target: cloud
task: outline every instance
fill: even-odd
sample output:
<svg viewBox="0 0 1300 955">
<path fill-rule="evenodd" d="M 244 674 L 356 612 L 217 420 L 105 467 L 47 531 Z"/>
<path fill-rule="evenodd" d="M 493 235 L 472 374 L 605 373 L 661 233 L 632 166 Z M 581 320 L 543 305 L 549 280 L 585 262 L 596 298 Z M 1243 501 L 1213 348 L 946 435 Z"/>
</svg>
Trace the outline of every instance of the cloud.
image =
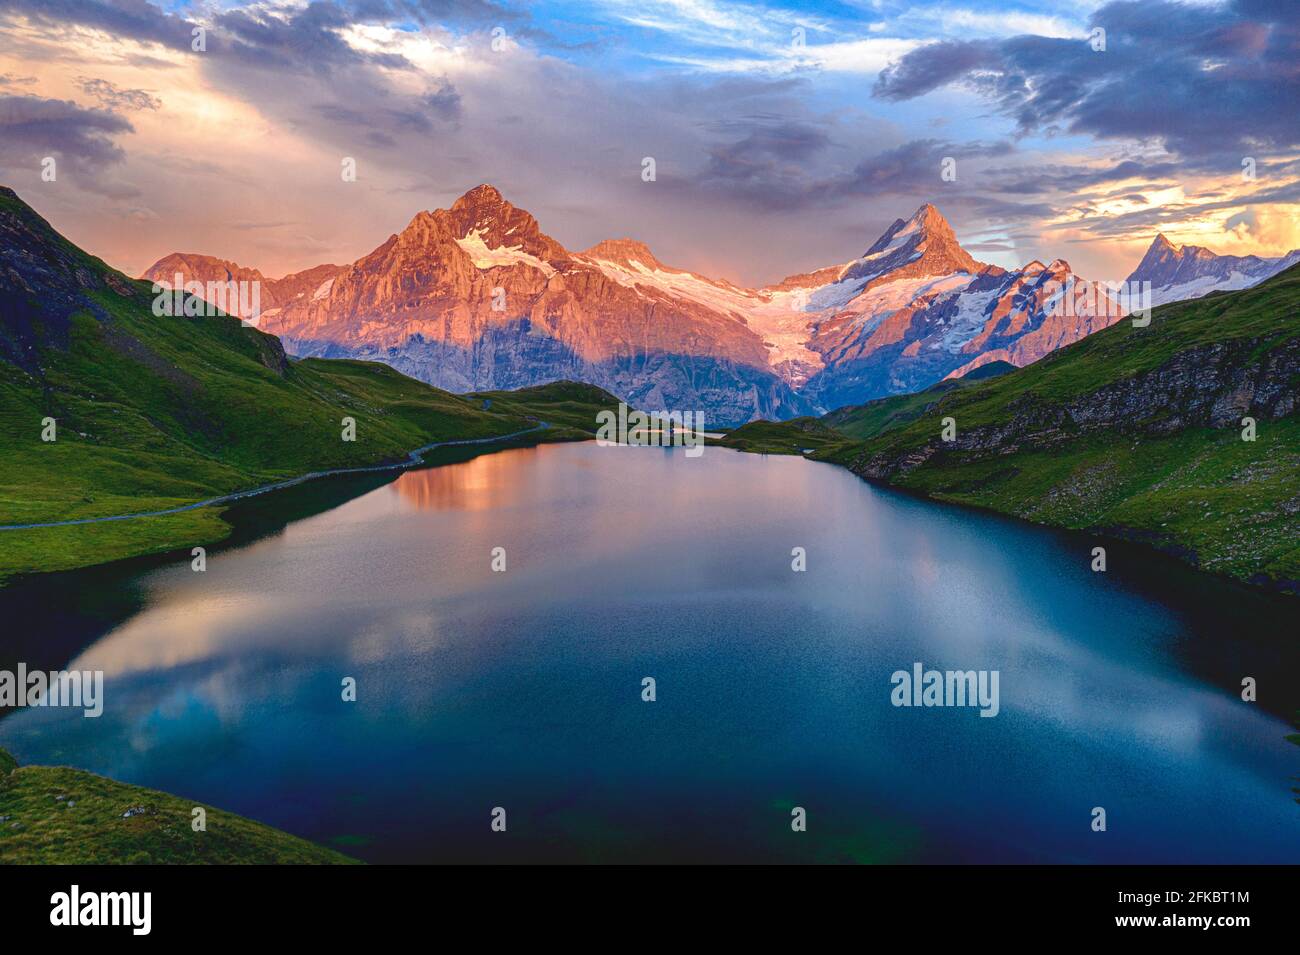
<svg viewBox="0 0 1300 955">
<path fill-rule="evenodd" d="M 46 156 L 56 158 L 56 175 L 68 178 L 82 188 L 116 198 L 138 195 L 138 190 L 115 185 L 103 179 L 104 169 L 122 161 L 125 152 L 112 140 L 115 136 L 133 131 L 131 124 L 116 114 L 100 109 L 85 109 L 71 102 L 30 96 L 0 96 L 0 166 L 39 169 Z"/>
<path fill-rule="evenodd" d="M 917 139 L 868 157 L 857 164 L 850 174 L 819 187 L 831 196 L 897 194 L 914 195 L 937 194 L 943 187 L 943 173 L 945 160 L 954 160 L 958 184 L 962 182 L 961 161 L 1001 156 L 1011 152 L 1014 148 L 1007 142 L 986 143 L 974 142 L 961 144 L 931 139 Z"/>
<path fill-rule="evenodd" d="M 1087 134 L 1100 139 L 1157 140 L 1169 151 L 1183 156 L 1248 155 L 1256 149 L 1286 149 L 1300 144 L 1300 126 L 1294 119 L 1300 99 L 1300 30 L 1293 6 L 1248 0 L 1213 7 L 1160 0 L 1110 3 L 1093 14 L 1089 25 L 1105 29 L 1106 50 L 1098 52 L 1087 41 L 1025 35 L 1001 40 L 942 41 L 911 50 L 879 75 L 873 93 L 883 100 L 904 101 L 953 84 L 973 89 L 1014 121 L 1022 134 L 1060 131 Z"/>
<path fill-rule="evenodd" d="M 1297 65 L 1293 6 L 1248 0 L 1211 5 L 1111 3 L 1091 18 L 1108 30 L 1108 51 L 1095 54 L 1085 42 L 1088 12 L 1042 16 L 1046 3 L 1019 2 L 1015 14 L 986 2 L 851 3 L 812 15 L 798 0 L 602 0 L 582 5 L 473 0 L 151 0 L 0 0 L 0 73 L 15 77 L 0 92 L 44 92 L 127 114 L 138 130 L 123 161 L 117 131 L 97 133 L 109 152 L 86 168 L 145 189 L 158 219 L 149 231 L 116 228 L 121 206 L 50 192 L 47 199 L 91 246 L 140 268 L 174 247 L 194 247 L 196 230 L 209 250 L 278 273 L 364 254 L 419 209 L 446 205 L 466 188 L 487 180 L 538 216 L 545 228 L 573 249 L 622 233 L 646 239 L 663 261 L 750 283 L 848 258 L 921 201 L 933 200 L 960 230 L 1006 260 L 1054 257 L 1073 236 L 1128 239 L 1154 221 L 1223 221 L 1245 209 L 1291 203 L 1293 118 Z M 360 180 L 345 185 L 338 172 L 340 157 L 356 157 Z M 207 53 L 190 52 L 190 29 L 207 26 Z M 1242 183 L 1240 160 L 1255 157 L 1259 180 Z M 639 178 L 644 156 L 657 158 L 658 182 Z M 957 159 L 957 181 L 940 178 L 944 157 Z M 491 30 L 506 26 L 511 42 L 494 51 Z M 214 141 L 225 148 L 197 155 L 193 143 Z M 1242 219 L 1231 227 L 1246 240 L 1257 233 Z"/>
<path fill-rule="evenodd" d="M 349 5 L 356 20 L 362 22 L 412 22 L 422 26 L 454 24 L 468 24 L 481 28 L 484 24 L 513 22 L 529 18 L 528 14 L 488 0 L 359 0 Z"/>
<path fill-rule="evenodd" d="M 434 119 L 449 121 L 459 117 L 461 110 L 460 96 L 452 86 L 444 80 L 439 86 L 420 96 L 411 98 L 408 106 L 353 108 L 334 103 L 320 104 L 314 107 L 315 112 L 333 124 L 366 130 L 372 141 L 379 145 L 396 145 L 395 135 L 402 133 L 429 135 L 436 130 Z"/>
<path fill-rule="evenodd" d="M 985 170 L 990 186 L 998 191 L 1024 194 L 1074 192 L 1111 183 L 1142 179 L 1148 184 L 1145 188 L 1158 188 L 1157 181 L 1173 181 L 1186 172 L 1186 165 L 1171 161 L 1150 162 L 1132 159 L 1127 159 L 1113 164 L 1093 165 L 1041 162 L 1031 165 Z"/>
<path fill-rule="evenodd" d="M 1184 221 L 1204 221 L 1218 214 L 1231 213 L 1246 206 L 1260 206 L 1277 205 L 1291 207 L 1300 205 L 1300 182 L 1295 180 L 1256 191 L 1246 196 L 1230 195 L 1209 202 L 1167 202 L 1154 206 L 1117 214 L 1113 213 L 1089 215 L 1071 222 L 1071 226 L 1084 227 L 1101 237 L 1123 237 L 1152 232 Z M 1277 214 L 1296 222 L 1296 210 L 1292 208 L 1280 210 Z"/>
<path fill-rule="evenodd" d="M 806 170 L 811 159 L 828 148 L 831 140 L 825 128 L 808 122 L 769 115 L 755 115 L 708 124 L 711 131 L 728 136 L 729 140 L 710 147 L 704 168 L 695 178 L 700 188 L 768 207 L 786 207 L 799 203 L 807 191 Z"/>
<path fill-rule="evenodd" d="M 826 130 L 806 123 L 785 121 L 777 117 L 757 117 L 717 125 L 725 131 L 742 136 L 712 148 L 705 169 L 696 177 L 700 189 L 776 209 L 805 209 L 841 206 L 867 198 L 944 196 L 970 206 L 977 188 L 963 184 L 974 176 L 964 165 L 966 160 L 981 160 L 1006 155 L 1014 149 L 1010 143 L 955 142 L 933 139 L 914 139 L 890 148 L 872 152 L 848 169 L 829 168 L 818 174 L 808 162 L 833 144 Z M 945 160 L 954 161 L 959 172 L 957 183 L 943 179 Z"/>
<path fill-rule="evenodd" d="M 1244 245 L 1255 245 L 1280 250 L 1289 250 L 1300 245 L 1300 223 L 1293 211 L 1251 206 L 1236 215 L 1230 216 L 1224 221 L 1224 232 L 1231 234 L 1236 241 Z"/>
<path fill-rule="evenodd" d="M 158 110 L 162 105 L 162 101 L 147 91 L 139 89 L 121 89 L 107 80 L 79 77 L 76 82 L 84 92 L 97 100 L 101 106 L 112 111 Z"/>
<path fill-rule="evenodd" d="M 0 13 L 13 13 L 24 15 L 34 24 L 56 28 L 70 24 L 102 30 L 108 33 L 146 43 L 156 43 L 176 49 L 189 49 L 195 24 L 179 16 L 167 13 L 148 0 L 0 0 Z"/>
<path fill-rule="evenodd" d="M 399 54 L 382 53 L 359 50 L 345 40 L 341 32 L 355 23 L 357 18 L 351 10 L 326 0 L 317 0 L 302 8 L 289 11 L 277 9 L 253 8 L 231 10 L 217 15 L 214 22 L 221 32 L 215 50 L 261 68 L 283 68 L 295 66 L 323 73 L 340 66 L 366 63 L 397 69 L 410 68 L 409 60 Z"/>
</svg>

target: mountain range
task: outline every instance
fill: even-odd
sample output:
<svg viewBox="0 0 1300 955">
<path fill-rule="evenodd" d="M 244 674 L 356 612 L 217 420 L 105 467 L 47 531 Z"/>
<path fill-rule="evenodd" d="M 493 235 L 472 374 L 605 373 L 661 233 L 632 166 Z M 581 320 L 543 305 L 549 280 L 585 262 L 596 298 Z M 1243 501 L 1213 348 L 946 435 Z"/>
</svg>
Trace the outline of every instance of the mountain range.
<svg viewBox="0 0 1300 955">
<path fill-rule="evenodd" d="M 495 187 L 480 184 L 445 209 L 418 213 L 404 229 L 349 266 L 324 265 L 263 284 L 262 313 L 243 316 L 281 338 L 291 355 L 378 359 L 412 376 L 453 392 L 520 387 L 563 378 L 592 382 L 640 408 L 698 409 L 720 424 L 795 416 L 918 389 L 994 361 L 1023 365 L 1118 320 L 1120 313 L 1101 288 L 1080 277 L 1061 259 L 1010 270 L 979 262 L 962 248 L 948 222 L 930 203 L 894 223 L 858 257 L 753 290 L 663 264 L 643 243 L 627 238 L 604 241 L 577 253 L 543 233 L 535 217 L 507 201 Z M 187 253 L 165 256 L 142 276 L 161 285 L 258 279 L 262 273 L 219 258 Z M 1095 302 L 1058 315 L 1059 291 L 1086 287 Z"/>
<path fill-rule="evenodd" d="M 1191 245 L 1175 246 L 1162 234 L 1158 234 L 1128 281 L 1150 281 L 1152 285 L 1152 306 L 1201 297 L 1212 291 L 1236 290 L 1251 287 L 1300 261 L 1300 249 L 1293 250 L 1283 257 L 1272 257 L 1219 255 L 1203 247 Z"/>
</svg>

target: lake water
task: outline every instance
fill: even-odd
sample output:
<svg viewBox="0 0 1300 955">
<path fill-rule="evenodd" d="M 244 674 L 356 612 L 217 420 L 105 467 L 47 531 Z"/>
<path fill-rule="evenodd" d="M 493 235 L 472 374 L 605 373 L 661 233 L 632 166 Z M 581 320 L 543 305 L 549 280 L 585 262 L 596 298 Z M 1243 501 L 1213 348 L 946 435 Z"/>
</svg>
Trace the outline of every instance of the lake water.
<svg viewBox="0 0 1300 955">
<path fill-rule="evenodd" d="M 26 763 L 67 764 L 218 805 L 372 861 L 837 861 L 1300 862 L 1300 808 L 1291 795 L 1300 749 L 1284 741 L 1300 687 L 1297 603 L 1251 593 L 1134 549 L 1111 546 L 1109 573 L 1090 572 L 1092 540 L 878 490 L 835 466 L 714 449 L 691 459 L 680 449 L 604 448 L 588 443 L 503 450 L 385 479 L 340 479 L 242 504 L 237 542 L 209 553 L 206 573 L 192 572 L 188 556 L 48 577 L 0 591 L 1 655 L 37 666 L 105 670 L 106 713 L 97 720 L 66 710 L 16 710 L 0 720 L 0 744 Z M 925 667 L 999 671 L 999 713 L 990 719 L 964 707 L 893 707 L 891 673 Z M 1244 676 L 1258 680 L 1259 703 L 1240 700 Z M 490 831 L 492 808 L 506 808 L 507 832 Z M 807 832 L 791 831 L 794 806 L 807 810 Z M 1092 832 L 1093 807 L 1105 807 L 1108 831 Z M 356 678 L 357 702 L 341 701 L 343 678 Z M 791 571 L 794 547 L 806 549 L 807 571 Z M 656 680 L 656 701 L 642 702 L 643 677 Z M 490 570 L 495 547 L 505 548 L 506 572 Z"/>
</svg>

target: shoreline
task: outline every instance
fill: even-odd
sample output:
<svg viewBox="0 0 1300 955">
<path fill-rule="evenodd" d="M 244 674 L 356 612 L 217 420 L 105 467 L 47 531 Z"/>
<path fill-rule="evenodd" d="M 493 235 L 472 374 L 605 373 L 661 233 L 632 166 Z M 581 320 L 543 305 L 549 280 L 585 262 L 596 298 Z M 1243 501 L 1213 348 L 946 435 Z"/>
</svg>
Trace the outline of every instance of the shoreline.
<svg viewBox="0 0 1300 955">
<path fill-rule="evenodd" d="M 1072 527 L 1062 524 L 1036 520 L 988 505 L 936 496 L 920 489 L 865 475 L 859 472 L 849 463 L 829 457 L 819 457 L 816 449 L 806 453 L 791 451 L 747 448 L 718 443 L 717 446 L 745 454 L 770 455 L 795 458 L 841 468 L 872 487 L 930 504 L 969 510 L 975 513 L 995 516 L 1038 529 L 1073 535 L 1091 536 L 1101 543 L 1136 548 L 1179 567 L 1240 588 L 1252 594 L 1269 596 L 1285 601 L 1300 600 L 1300 581 L 1271 577 L 1258 573 L 1253 578 L 1244 578 L 1207 568 L 1199 562 L 1199 556 L 1190 550 L 1157 546 L 1142 538 L 1147 532 L 1141 528 L 1119 525 L 1104 527 Z"/>
<path fill-rule="evenodd" d="M 406 460 L 384 464 L 310 472 L 296 477 L 217 497 L 161 510 L 61 521 L 11 525 L 0 525 L 0 531 L 11 531 L 74 526 L 170 515 L 228 503 L 274 491 L 296 486 L 321 478 L 351 474 L 370 473 L 409 468 L 423 463 L 422 454 L 443 447 L 484 444 L 505 441 L 550 428 L 549 422 L 541 422 L 535 427 L 504 435 L 475 439 L 461 439 L 430 443 L 410 451 Z"/>
</svg>

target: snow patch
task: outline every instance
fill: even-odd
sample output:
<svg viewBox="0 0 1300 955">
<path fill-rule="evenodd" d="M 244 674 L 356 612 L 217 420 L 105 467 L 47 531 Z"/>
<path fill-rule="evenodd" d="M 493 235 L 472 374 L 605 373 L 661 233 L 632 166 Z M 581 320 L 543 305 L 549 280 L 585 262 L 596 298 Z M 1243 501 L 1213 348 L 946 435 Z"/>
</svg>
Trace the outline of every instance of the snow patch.
<svg viewBox="0 0 1300 955">
<path fill-rule="evenodd" d="M 992 305 L 998 299 L 1001 289 L 996 289 L 959 293 L 956 297 L 957 312 L 946 326 L 940 340 L 933 347 L 939 347 L 951 354 L 959 353 L 964 345 L 979 334 L 987 323 Z"/>
<path fill-rule="evenodd" d="M 1152 306 L 1178 301 L 1202 297 L 1212 291 L 1221 290 L 1238 290 L 1250 287 L 1261 281 L 1261 277 L 1249 275 L 1235 269 L 1227 278 L 1209 275 L 1200 277 L 1188 282 L 1152 289 Z"/>
<path fill-rule="evenodd" d="M 522 250 L 522 246 L 488 248 L 479 229 L 471 230 L 464 238 L 455 239 L 457 245 L 469 255 L 475 267 L 481 270 L 486 270 L 496 267 L 522 264 L 541 271 L 549 277 L 557 271 L 550 264 Z"/>
</svg>

